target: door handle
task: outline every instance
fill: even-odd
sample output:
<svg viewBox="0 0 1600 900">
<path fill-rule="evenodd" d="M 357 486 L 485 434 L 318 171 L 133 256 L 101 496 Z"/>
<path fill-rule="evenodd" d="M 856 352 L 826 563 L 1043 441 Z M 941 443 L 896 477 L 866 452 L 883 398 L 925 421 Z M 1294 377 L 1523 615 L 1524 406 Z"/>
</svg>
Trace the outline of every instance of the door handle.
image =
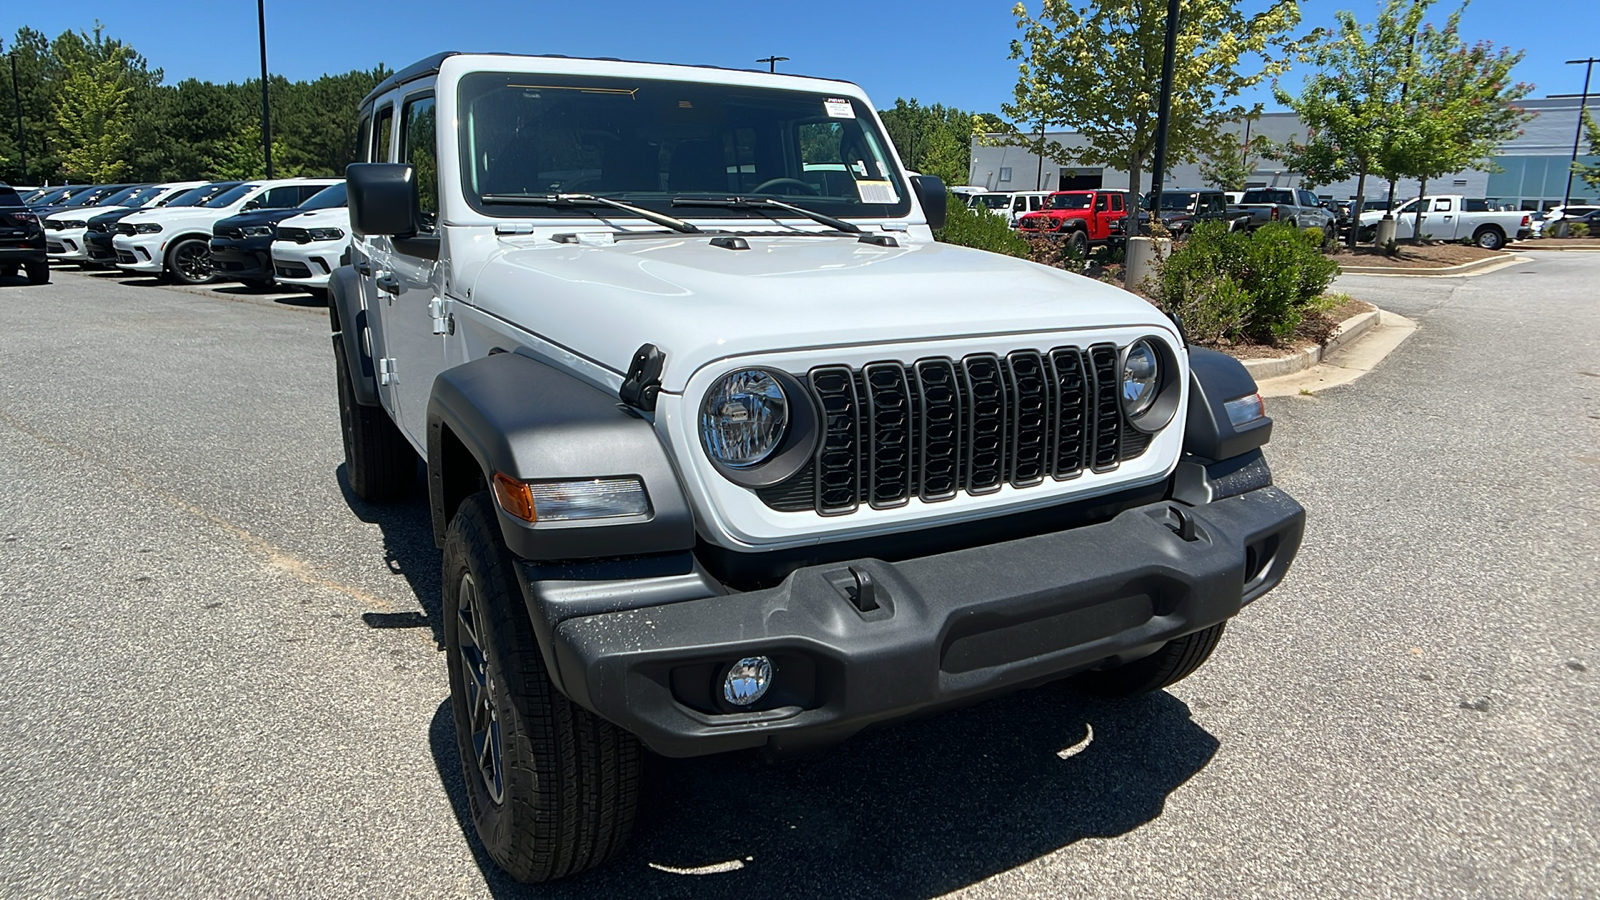
<svg viewBox="0 0 1600 900">
<path fill-rule="evenodd" d="M 376 284 L 379 289 L 391 294 L 398 295 L 401 291 L 401 285 L 398 279 L 392 273 L 382 273 L 376 279 Z"/>
</svg>

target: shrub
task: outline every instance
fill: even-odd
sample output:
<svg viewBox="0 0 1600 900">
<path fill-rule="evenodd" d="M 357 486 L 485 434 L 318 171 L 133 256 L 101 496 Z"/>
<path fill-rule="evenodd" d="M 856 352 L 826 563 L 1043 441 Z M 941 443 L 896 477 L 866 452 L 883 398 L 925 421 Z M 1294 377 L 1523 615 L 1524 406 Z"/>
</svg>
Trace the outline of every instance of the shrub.
<svg viewBox="0 0 1600 900">
<path fill-rule="evenodd" d="M 934 235 L 939 241 L 1027 259 L 1032 255 L 1028 243 L 1010 228 L 1005 218 L 985 210 L 971 209 L 965 206 L 961 199 L 952 194 L 947 196 L 947 212 L 945 226 Z"/>
<path fill-rule="evenodd" d="M 1585 237 L 1589 235 L 1590 230 L 1588 224 L 1584 223 L 1571 223 L 1569 227 L 1569 235 L 1574 238 Z"/>
<path fill-rule="evenodd" d="M 1294 333 L 1306 311 L 1316 309 L 1319 299 L 1337 274 L 1339 266 L 1321 252 L 1323 233 L 1313 228 L 1303 232 L 1288 225 L 1266 225 L 1253 232 L 1229 232 L 1223 223 L 1205 223 L 1196 227 L 1188 240 L 1158 266 L 1158 301 L 1165 310 L 1180 315 L 1191 338 L 1204 344 L 1246 340 L 1273 344 Z"/>
</svg>

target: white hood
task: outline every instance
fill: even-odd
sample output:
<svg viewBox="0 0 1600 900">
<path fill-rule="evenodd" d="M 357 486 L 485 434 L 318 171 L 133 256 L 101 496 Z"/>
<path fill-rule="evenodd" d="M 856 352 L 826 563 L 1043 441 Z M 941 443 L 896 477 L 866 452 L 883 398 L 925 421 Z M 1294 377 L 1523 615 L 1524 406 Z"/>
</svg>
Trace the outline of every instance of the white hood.
<svg viewBox="0 0 1600 900">
<path fill-rule="evenodd" d="M 1171 323 L 1161 312 L 1135 295 L 1081 276 L 992 253 L 897 236 L 898 249 L 859 243 L 854 237 L 747 236 L 749 250 L 715 248 L 707 235 L 572 244 L 526 239 L 491 258 L 472 287 L 472 303 L 512 322 L 563 321 L 557 342 L 619 373 L 626 370 L 634 352 L 644 343 L 655 343 L 667 356 L 662 389 L 679 392 L 694 371 L 711 360 L 742 355 L 922 339 L 1139 326 L 1172 333 Z"/>
<path fill-rule="evenodd" d="M 341 228 L 348 233 L 350 229 L 348 208 L 326 208 L 303 213 L 284 219 L 278 223 L 278 227 L 298 227 L 302 228 L 327 227 L 331 226 Z"/>
</svg>

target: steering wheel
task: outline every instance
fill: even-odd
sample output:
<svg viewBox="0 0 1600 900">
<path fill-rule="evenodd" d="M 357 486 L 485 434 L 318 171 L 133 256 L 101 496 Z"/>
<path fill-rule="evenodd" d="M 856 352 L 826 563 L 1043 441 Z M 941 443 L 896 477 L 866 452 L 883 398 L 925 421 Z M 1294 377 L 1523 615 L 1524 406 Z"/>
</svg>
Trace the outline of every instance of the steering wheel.
<svg viewBox="0 0 1600 900">
<path fill-rule="evenodd" d="M 820 192 L 809 184 L 796 178 L 786 177 L 779 177 L 765 181 L 752 190 L 756 193 L 767 193 L 769 188 L 780 185 L 800 187 L 802 193 L 814 196 L 820 196 Z"/>
</svg>

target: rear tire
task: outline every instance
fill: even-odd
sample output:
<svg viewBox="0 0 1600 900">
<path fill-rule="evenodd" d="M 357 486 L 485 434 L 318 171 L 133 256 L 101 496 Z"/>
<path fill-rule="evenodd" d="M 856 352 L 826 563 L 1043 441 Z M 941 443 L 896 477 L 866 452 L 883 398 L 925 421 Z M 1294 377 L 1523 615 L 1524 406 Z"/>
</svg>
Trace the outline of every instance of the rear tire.
<svg viewBox="0 0 1600 900">
<path fill-rule="evenodd" d="M 1474 237 L 1474 243 L 1481 248 L 1493 251 L 1501 249 L 1505 243 L 1505 236 L 1498 229 L 1486 226 L 1478 230 Z"/>
<path fill-rule="evenodd" d="M 349 487 L 359 498 L 370 503 L 378 503 L 403 498 L 409 493 L 415 482 L 418 457 L 381 406 L 367 406 L 357 403 L 342 343 L 335 343 L 335 351 L 339 409 Z"/>
<path fill-rule="evenodd" d="M 1085 673 L 1076 677 L 1073 682 L 1089 693 L 1110 697 L 1128 697 L 1160 690 L 1190 675 L 1209 659 L 1225 629 L 1226 621 L 1206 629 L 1170 641 L 1154 654 L 1112 669 Z"/>
<path fill-rule="evenodd" d="M 520 590 L 514 582 L 512 558 L 501 537 L 493 502 L 485 491 L 463 501 L 450 524 L 443 549 L 443 625 L 456 733 L 473 823 L 489 855 L 512 876 L 526 883 L 562 878 L 601 865 L 626 843 L 635 820 L 643 755 L 637 738 L 569 701 L 551 684 Z"/>
<path fill-rule="evenodd" d="M 42 285 L 50 282 L 50 269 L 47 262 L 28 262 L 24 264 L 27 278 L 31 285 Z"/>
</svg>

